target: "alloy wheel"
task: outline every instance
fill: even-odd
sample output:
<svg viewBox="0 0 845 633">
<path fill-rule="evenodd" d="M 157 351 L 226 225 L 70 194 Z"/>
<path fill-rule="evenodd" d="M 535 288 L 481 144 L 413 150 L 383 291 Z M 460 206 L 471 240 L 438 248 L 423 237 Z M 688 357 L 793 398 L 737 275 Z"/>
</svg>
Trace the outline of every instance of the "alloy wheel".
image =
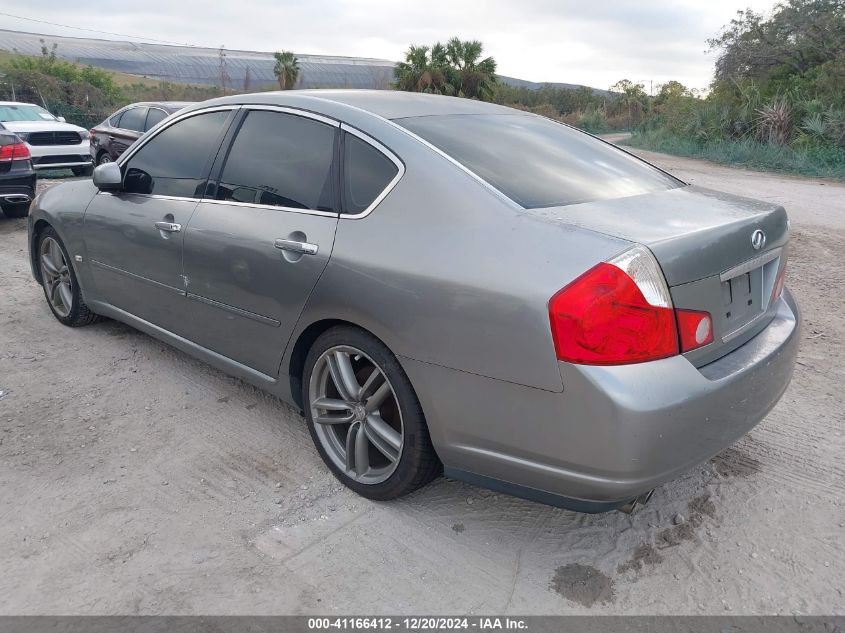
<svg viewBox="0 0 845 633">
<path fill-rule="evenodd" d="M 325 452 L 338 468 L 354 481 L 364 484 L 378 484 L 388 479 L 396 469 L 400 460 L 404 443 L 404 428 L 400 407 L 392 385 L 382 369 L 362 351 L 350 346 L 334 346 L 323 353 L 316 361 L 309 384 L 309 405 L 315 432 Z"/>
<path fill-rule="evenodd" d="M 106 164 L 112 162 L 112 160 L 109 154 L 107 153 L 103 153 L 99 159 L 98 164 L 101 165 Z"/>
<path fill-rule="evenodd" d="M 73 291 L 70 270 L 60 246 L 56 240 L 47 236 L 41 243 L 39 254 L 43 282 L 47 297 L 54 311 L 61 317 L 68 317 L 73 305 Z"/>
</svg>

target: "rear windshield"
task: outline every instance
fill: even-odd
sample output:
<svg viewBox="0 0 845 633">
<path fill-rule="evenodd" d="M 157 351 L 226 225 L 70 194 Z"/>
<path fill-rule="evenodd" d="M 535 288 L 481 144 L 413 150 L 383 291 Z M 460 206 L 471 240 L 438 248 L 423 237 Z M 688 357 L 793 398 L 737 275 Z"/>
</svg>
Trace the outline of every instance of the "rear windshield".
<svg viewBox="0 0 845 633">
<path fill-rule="evenodd" d="M 394 121 L 431 143 L 488 182 L 523 207 L 532 208 L 568 205 L 605 199 L 619 198 L 675 188 L 684 185 L 681 181 L 610 145 L 574 129 L 540 116 L 501 115 L 453 115 L 410 117 Z"/>
</svg>

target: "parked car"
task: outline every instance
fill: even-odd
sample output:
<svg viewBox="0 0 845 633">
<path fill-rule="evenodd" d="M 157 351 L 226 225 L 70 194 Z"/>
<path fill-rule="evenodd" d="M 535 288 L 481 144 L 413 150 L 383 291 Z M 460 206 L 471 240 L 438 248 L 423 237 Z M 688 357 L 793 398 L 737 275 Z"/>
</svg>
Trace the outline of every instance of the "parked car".
<svg viewBox="0 0 845 633">
<path fill-rule="evenodd" d="M 62 117 L 56 117 L 42 107 L 32 104 L 13 102 L 0 102 L 0 121 L 6 129 L 14 133 L 27 144 L 34 169 L 38 170 L 70 168 L 76 176 L 90 176 L 93 168 L 89 147 L 89 132 L 81 127 L 67 123 Z"/>
<path fill-rule="evenodd" d="M 29 148 L 18 136 L 0 124 L 0 208 L 7 217 L 14 218 L 26 217 L 31 200 L 35 197 L 36 174 L 32 166 Z"/>
<path fill-rule="evenodd" d="M 789 239 L 787 215 L 781 206 L 691 186 L 610 144 L 538 115 L 472 100 L 390 91 L 290 91 L 215 99 L 184 110 L 135 144 L 118 162 L 97 166 L 93 180 L 56 185 L 38 198 L 28 220 L 32 268 L 58 321 L 70 326 L 86 325 L 102 315 L 122 321 L 301 407 L 320 456 L 341 482 L 369 499 L 389 499 L 409 492 L 440 474 L 588 513 L 631 507 L 657 486 L 731 445 L 762 419 L 782 395 L 792 375 L 799 339 L 800 311 L 784 285 Z"/>
<path fill-rule="evenodd" d="M 147 131 L 172 114 L 192 104 L 191 102 L 145 102 L 131 104 L 119 110 L 95 127 L 90 130 L 91 141 L 90 154 L 96 165 L 114 161 L 133 143 Z"/>
</svg>

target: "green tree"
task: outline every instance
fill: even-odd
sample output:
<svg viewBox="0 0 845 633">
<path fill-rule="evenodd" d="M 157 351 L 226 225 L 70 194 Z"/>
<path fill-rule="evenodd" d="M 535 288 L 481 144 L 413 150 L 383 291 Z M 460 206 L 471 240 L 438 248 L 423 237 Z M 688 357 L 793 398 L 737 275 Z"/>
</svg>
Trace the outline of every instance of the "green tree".
<svg viewBox="0 0 845 633">
<path fill-rule="evenodd" d="M 279 83 L 281 90 L 287 90 L 293 88 L 299 77 L 300 70 L 297 57 L 290 51 L 274 52 L 275 63 L 273 72 Z"/>
<path fill-rule="evenodd" d="M 452 37 L 445 45 L 439 42 L 430 47 L 411 45 L 405 55 L 405 60 L 397 64 L 394 70 L 395 87 L 400 90 L 459 96 L 489 101 L 494 100 L 497 81 L 495 73 L 496 63 L 492 57 L 482 58 L 483 44 L 477 40 L 465 41 Z"/>
<path fill-rule="evenodd" d="M 403 91 L 439 94 L 454 94 L 453 88 L 446 80 L 445 48 L 439 43 L 432 47 L 411 45 L 405 55 L 405 60 L 398 63 L 394 69 L 395 87 Z"/>
<path fill-rule="evenodd" d="M 638 120 L 648 99 L 643 83 L 634 83 L 627 79 L 622 79 L 610 87 L 610 91 L 616 94 L 616 100 L 618 104 L 627 114 L 628 123 L 629 127 L 633 125 L 636 117 Z"/>
<path fill-rule="evenodd" d="M 477 40 L 462 41 L 456 37 L 452 37 L 445 46 L 445 55 L 448 65 L 450 82 L 453 86 L 456 94 L 466 97 L 488 101 L 493 99 L 496 82 L 496 61 L 489 56 L 482 59 L 483 49 L 482 43 Z"/>
<path fill-rule="evenodd" d="M 816 67 L 838 58 L 840 63 L 845 62 L 845 2 L 841 0 L 788 0 L 777 5 L 769 18 L 750 10 L 740 11 L 718 37 L 708 40 L 711 49 L 718 52 L 715 75 L 715 83 L 753 79 L 757 81 L 782 80 L 791 75 L 804 76 Z"/>
</svg>

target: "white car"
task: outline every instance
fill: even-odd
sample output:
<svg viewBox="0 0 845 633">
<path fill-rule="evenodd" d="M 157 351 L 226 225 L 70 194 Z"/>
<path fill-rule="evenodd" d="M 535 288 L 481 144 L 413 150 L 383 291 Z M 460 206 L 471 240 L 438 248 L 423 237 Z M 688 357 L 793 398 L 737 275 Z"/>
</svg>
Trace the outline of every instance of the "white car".
<svg viewBox="0 0 845 633">
<path fill-rule="evenodd" d="M 67 123 L 62 117 L 56 117 L 42 107 L 32 104 L 13 102 L 0 102 L 0 122 L 7 129 L 13 132 L 27 144 L 31 154 L 33 167 L 37 170 L 58 169 L 70 168 L 76 176 L 89 176 L 93 168 L 90 154 L 89 133 L 87 129 Z"/>
</svg>

